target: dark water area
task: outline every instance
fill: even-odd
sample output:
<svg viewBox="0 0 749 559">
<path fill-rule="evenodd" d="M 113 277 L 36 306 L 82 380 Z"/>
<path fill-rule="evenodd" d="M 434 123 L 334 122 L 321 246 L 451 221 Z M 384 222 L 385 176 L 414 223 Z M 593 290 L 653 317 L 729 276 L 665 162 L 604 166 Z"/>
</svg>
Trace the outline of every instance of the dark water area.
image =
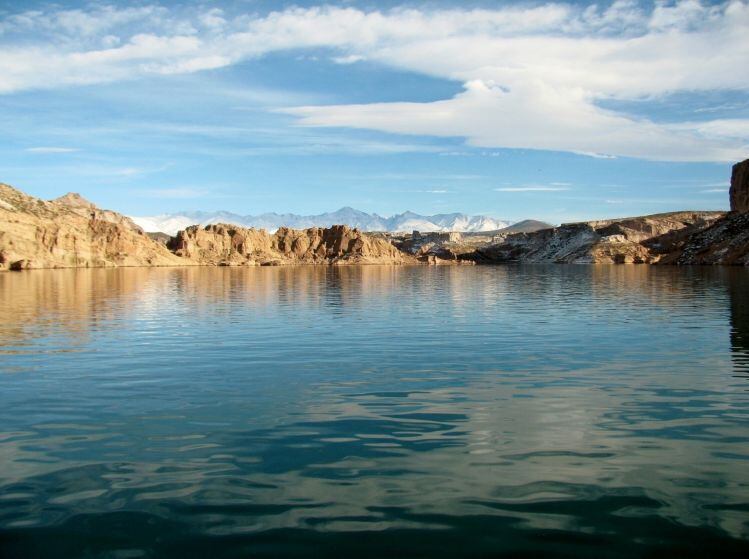
<svg viewBox="0 0 749 559">
<path fill-rule="evenodd" d="M 0 554 L 1 558 L 70 557 L 596 557 L 749 557 L 749 272 L 745 269 L 626 266 L 509 266 L 505 267 L 385 267 L 199 268 L 45 271 L 0 274 Z"/>
</svg>

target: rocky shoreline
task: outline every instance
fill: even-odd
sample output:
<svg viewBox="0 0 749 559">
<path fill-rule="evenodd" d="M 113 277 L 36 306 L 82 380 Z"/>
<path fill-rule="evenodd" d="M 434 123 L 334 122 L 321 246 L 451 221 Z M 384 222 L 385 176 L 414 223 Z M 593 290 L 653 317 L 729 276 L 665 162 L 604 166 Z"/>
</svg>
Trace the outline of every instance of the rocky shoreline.
<svg viewBox="0 0 749 559">
<path fill-rule="evenodd" d="M 101 209 L 73 192 L 49 202 L 30 196 L 6 184 L 0 184 L 0 270 L 141 266 L 252 266 L 273 265 L 428 264 L 563 263 L 632 263 L 694 265 L 749 265 L 749 159 L 733 167 L 730 194 L 731 212 L 687 211 L 628 218 L 582 222 L 535 230 L 466 235 L 458 233 L 412 233 L 408 234 L 366 233 L 344 225 L 296 230 L 283 227 L 271 234 L 264 230 L 224 224 L 188 227 L 172 237 L 145 232 L 129 218 L 115 212 Z"/>
</svg>

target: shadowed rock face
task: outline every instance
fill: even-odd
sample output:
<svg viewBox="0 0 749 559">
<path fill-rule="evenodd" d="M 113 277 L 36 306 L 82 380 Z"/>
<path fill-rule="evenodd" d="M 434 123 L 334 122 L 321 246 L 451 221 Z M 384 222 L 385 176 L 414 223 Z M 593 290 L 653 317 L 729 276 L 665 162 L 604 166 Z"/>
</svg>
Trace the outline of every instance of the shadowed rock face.
<svg viewBox="0 0 749 559">
<path fill-rule="evenodd" d="M 743 213 L 749 212 L 749 159 L 744 161 L 733 166 L 730 191 L 730 202 L 732 211 Z"/>
<path fill-rule="evenodd" d="M 25 194 L 5 184 L 0 184 L 0 269 L 60 268 L 83 267 L 150 266 L 174 265 L 188 263 L 172 254 L 162 245 L 152 240 L 128 218 L 115 212 L 100 209 L 77 194 L 71 193 L 52 201 L 45 201 Z"/>
<path fill-rule="evenodd" d="M 672 253 L 664 263 L 674 263 L 684 265 L 711 265 L 715 264 L 732 265 L 749 265 L 749 213 L 731 213 L 716 222 L 711 226 L 695 233 L 688 238 L 678 250 Z"/>
<path fill-rule="evenodd" d="M 397 264 L 409 262 L 410 258 L 402 253 L 386 240 L 364 234 L 358 230 L 341 225 L 324 228 L 312 228 L 301 230 L 280 228 L 272 236 L 264 230 L 251 229 L 225 224 L 216 224 L 204 227 L 193 226 L 179 232 L 168 245 L 176 255 L 194 260 L 200 264 L 223 265 L 337 264 Z"/>
</svg>

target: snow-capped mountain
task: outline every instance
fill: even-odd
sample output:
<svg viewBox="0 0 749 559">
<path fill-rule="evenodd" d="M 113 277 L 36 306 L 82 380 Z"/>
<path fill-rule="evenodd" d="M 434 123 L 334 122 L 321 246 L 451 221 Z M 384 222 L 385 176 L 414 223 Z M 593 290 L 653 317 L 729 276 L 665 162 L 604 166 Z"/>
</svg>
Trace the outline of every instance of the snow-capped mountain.
<svg viewBox="0 0 749 559">
<path fill-rule="evenodd" d="M 443 231 L 474 232 L 498 230 L 511 225 L 511 222 L 500 220 L 485 216 L 471 216 L 459 213 L 441 214 L 426 216 L 410 212 L 406 212 L 385 218 L 376 214 L 371 214 L 348 207 L 344 207 L 335 212 L 306 216 L 294 214 L 284 214 L 270 213 L 244 216 L 228 212 L 184 212 L 143 217 L 130 217 L 147 232 L 161 232 L 173 235 L 178 231 L 192 225 L 207 225 L 217 223 L 227 223 L 247 227 L 263 228 L 271 232 L 283 226 L 299 229 L 311 227 L 326 227 L 337 224 L 343 224 L 358 228 L 363 231 L 409 232 L 415 229 L 424 232 Z"/>
</svg>

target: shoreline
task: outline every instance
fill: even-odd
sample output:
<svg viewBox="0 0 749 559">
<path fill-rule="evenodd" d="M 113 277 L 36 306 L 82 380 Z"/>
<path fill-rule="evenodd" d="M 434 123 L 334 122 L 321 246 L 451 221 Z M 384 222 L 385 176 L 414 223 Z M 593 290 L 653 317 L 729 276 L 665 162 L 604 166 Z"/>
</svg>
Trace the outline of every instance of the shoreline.
<svg viewBox="0 0 749 559">
<path fill-rule="evenodd" d="M 439 264 L 432 264 L 425 262 L 382 263 L 307 263 L 303 262 L 265 265 L 225 265 L 194 263 L 159 265 L 140 265 L 41 267 L 18 269 L 0 268 L 0 273 L 14 274 L 28 272 L 40 272 L 82 270 L 155 269 L 174 269 L 219 268 L 224 269 L 299 268 L 345 268 L 368 267 L 417 268 L 433 268 L 518 267 L 522 266 L 585 267 L 640 267 L 681 268 L 740 269 L 748 266 L 737 263 L 729 264 L 725 263 L 717 264 L 696 263 L 692 264 L 631 262 L 618 263 L 612 262 L 529 262 L 519 261 L 485 262 L 462 261 L 458 263 L 447 261 Z"/>
</svg>

